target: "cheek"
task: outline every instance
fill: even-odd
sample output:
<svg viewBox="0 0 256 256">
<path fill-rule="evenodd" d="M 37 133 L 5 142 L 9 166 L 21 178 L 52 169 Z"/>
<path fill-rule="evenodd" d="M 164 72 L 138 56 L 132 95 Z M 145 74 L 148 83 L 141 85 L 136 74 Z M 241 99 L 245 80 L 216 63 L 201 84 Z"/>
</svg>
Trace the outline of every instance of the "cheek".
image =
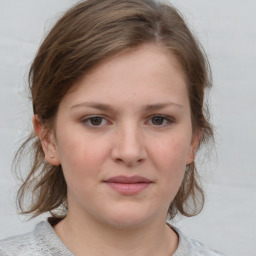
<svg viewBox="0 0 256 256">
<path fill-rule="evenodd" d="M 72 181 L 78 180 L 79 181 L 88 182 L 90 177 L 95 177 L 100 171 L 100 166 L 107 156 L 108 149 L 106 148 L 108 144 L 93 138 L 88 137 L 76 136 L 68 136 L 64 135 L 59 137 L 59 141 L 58 148 L 60 160 L 67 182 Z"/>
<path fill-rule="evenodd" d="M 151 149 L 154 150 L 151 154 L 155 156 L 151 158 L 154 162 L 154 165 L 158 172 L 157 174 L 163 185 L 162 187 L 168 198 L 171 194 L 171 200 L 177 192 L 182 182 L 184 176 L 186 165 L 187 156 L 189 151 L 189 142 L 188 144 L 189 138 L 181 137 L 177 136 L 168 140 L 161 141 L 163 143 L 154 143 L 155 147 Z"/>
<path fill-rule="evenodd" d="M 174 172 L 177 168 L 178 171 L 180 168 L 185 169 L 186 162 L 189 151 L 190 145 L 187 138 L 183 138 L 177 136 L 172 138 L 164 140 L 160 142 L 156 142 L 153 144 L 154 146 L 152 149 L 153 153 L 155 156 L 154 158 L 157 163 L 162 164 L 162 165 L 172 169 Z"/>
</svg>

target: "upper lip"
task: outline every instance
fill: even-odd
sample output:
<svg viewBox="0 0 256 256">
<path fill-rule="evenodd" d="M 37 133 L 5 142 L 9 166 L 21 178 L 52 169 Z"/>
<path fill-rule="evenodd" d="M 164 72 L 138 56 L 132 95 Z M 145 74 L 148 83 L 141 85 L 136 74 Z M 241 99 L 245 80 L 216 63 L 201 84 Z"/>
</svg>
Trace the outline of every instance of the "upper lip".
<svg viewBox="0 0 256 256">
<path fill-rule="evenodd" d="M 106 180 L 104 180 L 104 182 L 115 183 L 117 183 L 132 184 L 137 183 L 152 183 L 152 181 L 144 177 L 138 176 L 130 176 L 132 177 L 124 176 L 114 176 L 116 177 L 112 177 Z"/>
</svg>

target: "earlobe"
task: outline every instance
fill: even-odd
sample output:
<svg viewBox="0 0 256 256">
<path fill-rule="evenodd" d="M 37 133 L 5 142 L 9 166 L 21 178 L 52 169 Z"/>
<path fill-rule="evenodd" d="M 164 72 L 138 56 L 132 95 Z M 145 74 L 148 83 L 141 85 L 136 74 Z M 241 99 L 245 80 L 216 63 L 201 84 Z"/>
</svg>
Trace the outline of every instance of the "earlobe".
<svg viewBox="0 0 256 256">
<path fill-rule="evenodd" d="M 196 154 L 196 152 L 200 143 L 201 135 L 201 129 L 198 129 L 193 135 L 191 141 L 190 148 L 186 164 L 188 165 L 194 162 Z"/>
<path fill-rule="evenodd" d="M 38 115 L 34 115 L 32 120 L 34 128 L 35 131 L 37 135 L 41 142 L 42 148 L 44 152 L 45 156 L 45 160 L 50 164 L 56 166 L 60 165 L 60 162 L 58 157 L 56 145 L 53 133 L 53 131 L 48 129 L 41 121 Z"/>
</svg>

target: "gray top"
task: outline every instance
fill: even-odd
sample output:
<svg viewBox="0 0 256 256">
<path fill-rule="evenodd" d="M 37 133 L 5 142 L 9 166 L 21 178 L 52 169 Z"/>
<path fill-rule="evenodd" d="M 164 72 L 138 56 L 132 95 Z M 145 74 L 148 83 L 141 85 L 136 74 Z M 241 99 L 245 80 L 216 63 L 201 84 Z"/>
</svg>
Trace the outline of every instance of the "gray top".
<svg viewBox="0 0 256 256">
<path fill-rule="evenodd" d="M 57 256 L 61 255 L 66 256 L 74 256 L 65 246 L 55 232 L 51 225 L 48 222 L 44 221 L 37 224 L 33 232 L 28 233 L 4 239 L 0 241 L 0 256 Z M 183 235 L 179 229 L 172 227 L 178 233 L 179 237 L 179 242 L 178 247 L 176 251 L 172 256 L 224 256 L 224 254 L 218 252 L 210 249 L 205 246 L 199 242 L 188 238 Z"/>
</svg>

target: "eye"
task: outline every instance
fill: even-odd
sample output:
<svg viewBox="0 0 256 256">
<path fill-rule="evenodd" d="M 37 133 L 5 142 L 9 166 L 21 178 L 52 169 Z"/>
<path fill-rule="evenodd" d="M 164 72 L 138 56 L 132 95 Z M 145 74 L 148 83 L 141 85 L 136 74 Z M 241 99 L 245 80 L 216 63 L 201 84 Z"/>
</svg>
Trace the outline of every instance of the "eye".
<svg viewBox="0 0 256 256">
<path fill-rule="evenodd" d="M 150 120 L 150 124 L 154 125 L 155 126 L 163 126 L 173 123 L 173 120 L 171 118 L 159 115 L 155 116 L 153 116 Z"/>
<path fill-rule="evenodd" d="M 91 127 L 98 127 L 102 126 L 107 123 L 107 120 L 104 118 L 100 116 L 90 116 L 92 117 L 88 117 L 82 120 L 82 122 Z"/>
</svg>

